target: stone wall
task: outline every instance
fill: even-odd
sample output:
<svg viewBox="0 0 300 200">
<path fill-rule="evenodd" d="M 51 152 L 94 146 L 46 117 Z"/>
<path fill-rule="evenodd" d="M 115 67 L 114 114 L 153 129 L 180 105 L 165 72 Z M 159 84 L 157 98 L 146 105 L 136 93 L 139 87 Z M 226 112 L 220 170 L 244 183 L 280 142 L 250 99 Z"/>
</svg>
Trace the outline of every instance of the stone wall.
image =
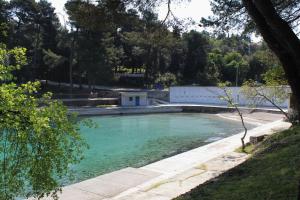
<svg viewBox="0 0 300 200">
<path fill-rule="evenodd" d="M 220 96 L 224 96 L 224 91 L 221 89 L 217 87 L 212 87 L 184 86 L 182 87 L 171 87 L 170 90 L 170 102 L 173 103 L 190 103 L 216 105 L 227 105 L 227 101 L 221 100 Z M 241 92 L 241 88 L 239 87 L 228 87 L 228 89 L 232 91 L 232 96 L 237 104 L 241 106 L 247 106 L 253 104 L 253 103 L 248 100 Z M 273 107 L 273 105 L 267 101 L 263 101 L 263 99 L 257 99 L 256 107 Z M 287 108 L 289 103 L 289 102 L 288 98 L 282 103 L 277 105 L 283 108 Z M 287 92 L 289 90 L 288 86 L 287 88 Z"/>
</svg>

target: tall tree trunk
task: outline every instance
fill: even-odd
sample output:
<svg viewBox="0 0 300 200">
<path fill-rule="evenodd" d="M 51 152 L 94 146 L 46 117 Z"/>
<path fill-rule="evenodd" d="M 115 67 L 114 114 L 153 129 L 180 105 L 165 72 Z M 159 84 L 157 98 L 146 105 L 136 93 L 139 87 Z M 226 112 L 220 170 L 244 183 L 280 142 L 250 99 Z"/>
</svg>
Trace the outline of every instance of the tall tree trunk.
<svg viewBox="0 0 300 200">
<path fill-rule="evenodd" d="M 300 108 L 300 41 L 287 22 L 282 19 L 275 9 L 274 5 L 272 4 L 271 0 L 243 0 L 243 3 L 248 12 L 256 24 L 258 29 L 266 42 L 270 48 L 277 56 L 281 62 L 283 66 L 286 76 L 291 87 L 293 93 L 297 99 L 298 108 Z"/>
</svg>

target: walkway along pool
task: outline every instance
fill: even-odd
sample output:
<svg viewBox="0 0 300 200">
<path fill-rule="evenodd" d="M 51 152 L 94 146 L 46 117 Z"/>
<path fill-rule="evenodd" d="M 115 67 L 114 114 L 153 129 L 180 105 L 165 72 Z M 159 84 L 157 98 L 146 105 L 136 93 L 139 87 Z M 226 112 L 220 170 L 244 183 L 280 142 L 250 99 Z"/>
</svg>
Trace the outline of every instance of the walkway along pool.
<svg viewBox="0 0 300 200">
<path fill-rule="evenodd" d="M 164 158 L 216 141 L 240 132 L 243 130 L 240 123 L 241 122 L 224 119 L 212 114 L 186 113 L 160 114 L 138 115 L 88 117 L 98 125 L 98 128 L 94 129 L 93 128 L 81 127 L 81 133 L 86 140 L 90 147 L 84 154 L 85 158 L 78 165 L 71 167 L 74 171 L 74 180 L 70 181 L 65 181 L 65 185 L 81 181 L 123 168 L 128 167 L 140 167 Z M 255 126 L 247 124 L 249 129 Z"/>
</svg>

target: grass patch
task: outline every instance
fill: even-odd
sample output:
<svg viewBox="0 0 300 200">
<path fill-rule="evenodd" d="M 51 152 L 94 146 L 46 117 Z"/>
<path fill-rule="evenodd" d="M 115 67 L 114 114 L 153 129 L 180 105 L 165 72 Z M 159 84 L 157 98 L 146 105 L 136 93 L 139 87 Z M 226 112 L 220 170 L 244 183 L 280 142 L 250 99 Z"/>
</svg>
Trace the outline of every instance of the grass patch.
<svg viewBox="0 0 300 200">
<path fill-rule="evenodd" d="M 255 149 L 255 145 L 249 143 L 247 144 L 246 145 L 244 152 L 242 148 L 243 147 L 239 147 L 239 148 L 235 150 L 235 152 L 240 153 L 252 154 L 253 153 Z"/>
<path fill-rule="evenodd" d="M 300 127 L 298 126 L 276 134 L 266 139 L 254 152 L 252 157 L 244 163 L 239 166 L 208 182 L 194 189 L 190 192 L 179 197 L 175 200 L 256 200 L 298 200 L 300 173 Z"/>
</svg>

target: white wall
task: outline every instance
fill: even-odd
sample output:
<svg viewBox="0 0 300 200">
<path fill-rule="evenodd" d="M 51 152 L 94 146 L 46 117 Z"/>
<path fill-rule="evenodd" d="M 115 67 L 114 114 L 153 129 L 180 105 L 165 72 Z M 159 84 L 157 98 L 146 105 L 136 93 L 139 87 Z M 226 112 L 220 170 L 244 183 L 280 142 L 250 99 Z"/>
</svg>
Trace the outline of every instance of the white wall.
<svg viewBox="0 0 300 200">
<path fill-rule="evenodd" d="M 143 95 L 133 95 L 129 96 L 125 95 L 122 95 L 121 98 L 121 105 L 124 106 L 136 106 L 136 102 L 135 97 L 138 96 L 140 97 L 140 106 L 147 106 L 148 104 L 147 96 Z M 132 97 L 132 101 L 130 101 L 130 99 L 128 98 Z"/>
<path fill-rule="evenodd" d="M 223 105 L 227 105 L 226 101 L 220 99 L 220 96 L 223 96 L 224 94 L 223 90 L 217 87 L 204 87 L 192 86 L 189 86 L 185 87 L 171 87 L 170 90 L 170 102 L 173 103 L 187 103 L 208 104 Z M 237 103 L 240 105 L 247 105 L 251 104 L 240 92 L 240 87 L 231 87 L 229 88 L 232 92 L 232 95 Z M 255 106 L 266 107 L 273 107 L 271 103 L 267 102 L 263 102 L 258 105 Z M 288 106 L 288 98 L 285 102 L 278 106 L 285 108 L 289 107 Z"/>
</svg>

